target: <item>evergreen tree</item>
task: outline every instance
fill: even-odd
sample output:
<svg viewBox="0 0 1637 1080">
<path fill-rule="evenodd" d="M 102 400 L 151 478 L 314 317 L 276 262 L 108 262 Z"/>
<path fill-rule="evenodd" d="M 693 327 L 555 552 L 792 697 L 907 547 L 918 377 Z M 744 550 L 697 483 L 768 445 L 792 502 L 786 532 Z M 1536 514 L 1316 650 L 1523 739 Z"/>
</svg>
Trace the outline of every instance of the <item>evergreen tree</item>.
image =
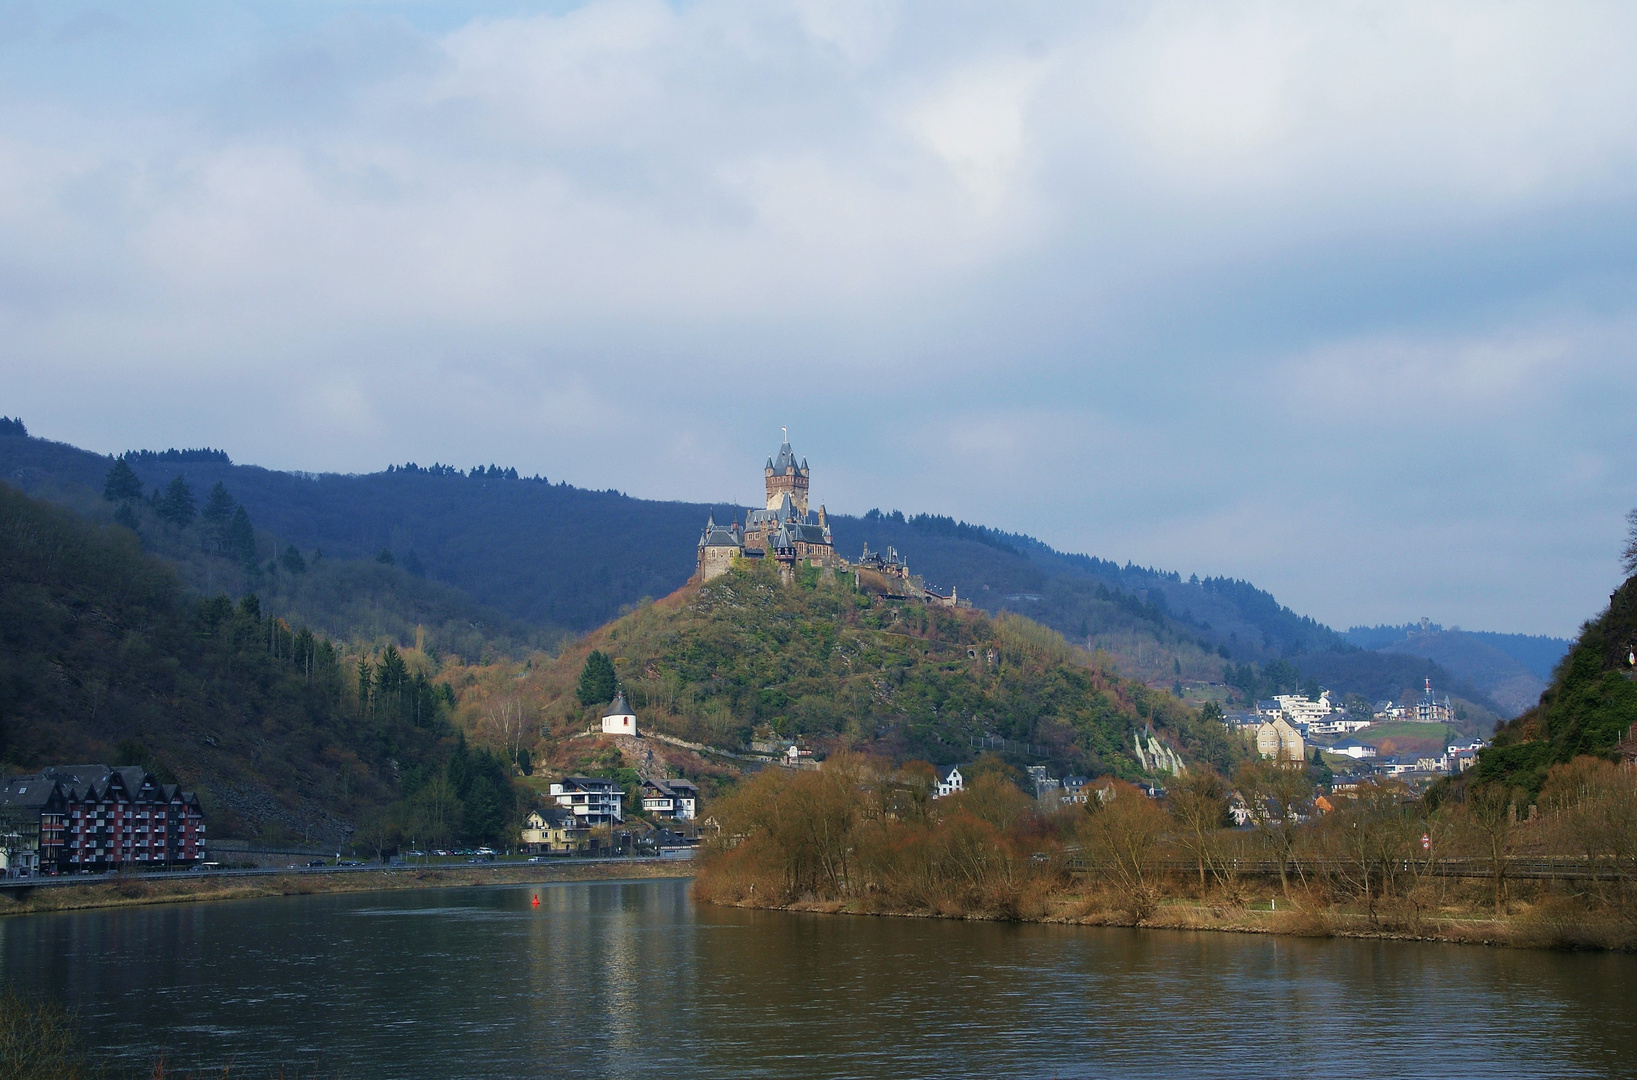
<svg viewBox="0 0 1637 1080">
<path fill-rule="evenodd" d="M 533 771 L 531 755 L 529 749 L 525 747 L 519 749 L 517 755 L 517 763 L 524 776 L 531 776 Z"/>
<path fill-rule="evenodd" d="M 143 484 L 122 456 L 115 461 L 106 476 L 103 496 L 106 500 L 114 502 L 125 502 L 142 498 Z"/>
<path fill-rule="evenodd" d="M 384 565 L 394 565 L 396 561 L 391 551 L 387 548 L 383 548 L 376 557 L 376 561 Z"/>
<path fill-rule="evenodd" d="M 594 650 L 588 657 L 579 679 L 577 695 L 582 705 L 587 706 L 610 702 L 615 696 L 617 685 L 615 670 L 609 658 L 599 650 Z"/>
<path fill-rule="evenodd" d="M 114 516 L 115 522 L 133 531 L 138 529 L 138 518 L 130 502 L 123 502 L 116 510 Z"/>
<path fill-rule="evenodd" d="M 256 542 L 253 527 L 245 510 L 241 504 L 235 507 L 224 533 L 222 544 L 224 553 L 236 561 L 248 566 L 256 562 Z"/>
<path fill-rule="evenodd" d="M 218 530 L 223 530 L 229 524 L 236 506 L 236 502 L 219 480 L 209 492 L 201 517 L 206 524 Z"/>
<path fill-rule="evenodd" d="M 178 475 L 167 486 L 156 508 L 163 519 L 178 528 L 184 528 L 192 523 L 197 514 L 196 503 L 193 493 L 182 476 Z"/>
<path fill-rule="evenodd" d="M 280 559 L 281 566 L 288 572 L 294 574 L 304 573 L 307 569 L 307 564 L 297 548 L 293 545 L 288 545 Z"/>
</svg>

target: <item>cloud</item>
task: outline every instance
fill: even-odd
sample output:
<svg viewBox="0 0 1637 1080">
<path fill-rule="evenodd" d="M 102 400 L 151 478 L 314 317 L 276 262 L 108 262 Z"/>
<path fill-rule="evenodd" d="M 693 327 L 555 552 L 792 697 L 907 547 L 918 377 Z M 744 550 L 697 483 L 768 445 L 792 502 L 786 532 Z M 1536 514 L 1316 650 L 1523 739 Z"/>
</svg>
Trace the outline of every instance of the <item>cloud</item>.
<svg viewBox="0 0 1637 1080">
<path fill-rule="evenodd" d="M 713 498 L 741 489 L 779 424 L 791 422 L 838 509 L 900 504 L 1031 531 L 1066 548 L 1252 578 L 1332 622 L 1428 613 L 1446 622 L 1569 629 L 1605 594 L 1620 514 L 1637 493 L 1616 463 L 1637 449 L 1628 416 L 1637 132 L 1637 13 L 1623 5 L 1164 3 L 1119 7 L 892 2 L 594 0 L 565 6 L 333 5 L 121 12 L 46 8 L 4 30 L 0 117 L 0 412 L 25 413 L 32 428 L 102 448 L 220 440 L 242 459 L 310 469 L 370 469 L 390 460 L 487 460 L 647 495 Z M 605 440 L 587 418 L 607 416 L 648 438 Z M 1446 609 L 1422 613 L 1435 581 Z"/>
</svg>

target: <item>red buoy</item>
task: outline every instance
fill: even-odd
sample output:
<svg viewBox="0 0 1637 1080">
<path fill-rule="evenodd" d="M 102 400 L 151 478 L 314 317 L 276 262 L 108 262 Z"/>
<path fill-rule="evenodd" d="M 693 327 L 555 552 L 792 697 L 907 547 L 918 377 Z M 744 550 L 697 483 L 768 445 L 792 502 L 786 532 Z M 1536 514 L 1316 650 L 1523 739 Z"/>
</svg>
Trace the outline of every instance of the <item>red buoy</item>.
<svg viewBox="0 0 1637 1080">
<path fill-rule="evenodd" d="M 534 894 L 532 901 L 532 907 L 538 908 L 540 904 L 539 898 L 538 894 Z"/>
</svg>

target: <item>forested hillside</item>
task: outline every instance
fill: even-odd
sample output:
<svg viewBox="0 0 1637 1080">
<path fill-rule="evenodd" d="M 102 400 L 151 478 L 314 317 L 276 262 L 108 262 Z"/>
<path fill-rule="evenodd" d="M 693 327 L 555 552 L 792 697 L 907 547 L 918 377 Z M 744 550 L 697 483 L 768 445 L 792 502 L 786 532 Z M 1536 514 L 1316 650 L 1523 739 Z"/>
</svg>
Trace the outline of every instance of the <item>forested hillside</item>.
<svg viewBox="0 0 1637 1080">
<path fill-rule="evenodd" d="M 526 679 L 558 737 L 580 731 L 595 720 L 598 694 L 581 695 L 578 678 L 593 649 L 611 658 L 618 677 L 647 726 L 715 746 L 739 748 L 757 734 L 799 737 L 823 747 L 864 749 L 899 759 L 917 758 L 945 765 L 975 758 L 988 740 L 1007 739 L 1003 752 L 1069 773 L 1143 775 L 1132 745 L 1133 735 L 1149 728 L 1185 757 L 1231 767 L 1244 751 L 1217 721 L 1204 720 L 1171 696 L 1118 676 L 1050 630 L 1020 617 L 888 601 L 853 591 L 846 575 L 831 583 L 813 571 L 796 584 L 781 587 L 771 567 L 746 564 L 722 577 L 636 611 L 599 630 Z"/>
<path fill-rule="evenodd" d="M 254 594 L 235 603 L 224 595 L 201 597 L 188 591 L 169 565 L 139 549 L 135 536 L 124 527 L 98 527 L 0 484 L 0 771 L 25 771 L 52 763 L 140 764 L 200 792 L 212 836 L 335 844 L 387 810 L 431 820 L 448 836 L 459 830 L 496 837 L 514 812 L 509 769 L 483 751 L 470 751 L 450 720 L 457 700 L 449 685 L 429 680 L 427 658 L 387 649 L 375 655 L 359 653 L 264 614 Z"/>
<path fill-rule="evenodd" d="M 589 491 L 492 465 L 463 470 L 409 465 L 361 476 L 291 474 L 234 464 L 219 450 L 175 450 L 124 455 L 140 496 L 126 516 L 149 548 L 176 560 L 187 581 L 203 591 L 257 588 L 272 610 L 343 636 L 410 643 L 419 625 L 435 648 L 475 658 L 485 649 L 513 654 L 600 625 L 643 599 L 668 595 L 690 576 L 700 525 L 710 513 L 725 521 L 741 511 L 731 507 L 639 500 L 611 491 Z M 935 516 L 872 511 L 860 516 L 830 515 L 838 549 L 845 555 L 894 547 L 935 586 L 953 587 L 983 610 L 1020 612 L 1088 648 L 1108 651 L 1124 674 L 1156 686 L 1219 683 L 1229 662 L 1263 669 L 1292 657 L 1305 671 L 1323 670 L 1337 694 L 1372 692 L 1365 687 L 1390 686 L 1393 696 L 1427 676 L 1494 714 L 1506 710 L 1433 663 L 1410 683 L 1398 681 L 1404 665 L 1360 653 L 1333 631 L 1280 605 L 1271 595 L 1241 580 L 1194 577 L 1059 552 L 1029 537 Z M 96 520 L 114 520 L 115 504 L 103 498 L 114 459 L 37 438 L 0 435 L 0 477 Z M 236 576 L 205 555 L 228 544 L 203 524 L 204 504 L 218 487 L 253 524 L 248 577 Z M 389 561 L 402 572 L 396 577 L 327 570 L 303 578 L 280 569 L 290 548 L 309 565 Z M 199 522 L 166 519 L 167 499 L 187 493 L 200 504 Z"/>
<path fill-rule="evenodd" d="M 1500 729 L 1491 748 L 1482 751 L 1473 775 L 1479 782 L 1502 781 L 1532 795 L 1540 791 L 1551 765 L 1567 762 L 1577 755 L 1607 755 L 1637 720 L 1637 671 L 1630 662 L 1637 647 L 1637 577 L 1632 577 L 1611 595 L 1609 607 L 1586 625 L 1537 706 Z"/>
</svg>

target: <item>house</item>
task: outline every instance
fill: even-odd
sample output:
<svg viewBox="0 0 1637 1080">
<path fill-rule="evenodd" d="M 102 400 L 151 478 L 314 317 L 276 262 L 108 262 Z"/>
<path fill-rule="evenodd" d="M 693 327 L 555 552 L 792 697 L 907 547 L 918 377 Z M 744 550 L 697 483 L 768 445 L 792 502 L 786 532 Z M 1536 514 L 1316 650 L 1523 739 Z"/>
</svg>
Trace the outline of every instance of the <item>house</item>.
<svg viewBox="0 0 1637 1080">
<path fill-rule="evenodd" d="M 33 775 L 8 777 L 0 787 L 0 816 L 15 819 L 24 843 L 32 845 L 41 873 L 104 871 L 130 866 L 165 866 L 195 864 L 205 859 L 205 825 L 198 797 L 174 784 L 164 784 L 140 767 L 112 767 L 96 764 L 52 767 Z"/>
<path fill-rule="evenodd" d="M 1376 721 L 1383 722 L 1402 720 L 1405 716 L 1406 709 L 1389 698 L 1375 703 L 1373 707 L 1373 716 Z"/>
<path fill-rule="evenodd" d="M 1357 760 L 1362 760 L 1376 757 L 1378 752 L 1376 747 L 1353 738 L 1347 738 L 1339 741 L 1326 749 L 1331 753 L 1348 756 Z"/>
<path fill-rule="evenodd" d="M 530 854 L 564 854 L 576 852 L 584 848 L 588 829 L 581 819 L 569 810 L 554 806 L 533 811 L 526 817 L 520 839 L 524 851 Z"/>
<path fill-rule="evenodd" d="M 1276 760 L 1293 768 L 1305 767 L 1306 761 L 1305 746 L 1300 734 L 1281 714 L 1266 721 L 1256 729 L 1254 737 L 1256 752 L 1263 758 Z"/>
<path fill-rule="evenodd" d="M 644 812 L 658 818 L 687 821 L 697 818 L 699 799 L 698 789 L 692 782 L 679 778 L 662 780 L 654 779 L 645 780 L 641 787 L 642 808 Z"/>
<path fill-rule="evenodd" d="M 961 774 L 958 766 L 954 766 L 944 779 L 936 783 L 933 798 L 943 798 L 964 791 L 964 779 Z"/>
<path fill-rule="evenodd" d="M 1450 723 L 1454 718 L 1454 712 L 1449 696 L 1445 695 L 1442 701 L 1438 700 L 1428 678 L 1425 682 L 1425 688 L 1423 694 L 1416 704 L 1413 719 L 1420 723 Z"/>
<path fill-rule="evenodd" d="M 586 828 L 623 823 L 623 792 L 616 780 L 605 778 L 579 777 L 566 777 L 550 785 L 550 795 L 560 807 L 571 812 Z"/>
<path fill-rule="evenodd" d="M 1351 718 L 1345 711 L 1338 711 L 1321 720 L 1308 723 L 1308 732 L 1312 735 L 1338 735 L 1347 734 L 1369 727 L 1373 720 Z"/>
<path fill-rule="evenodd" d="M 604 734 L 609 734 L 633 736 L 637 735 L 636 717 L 628 705 L 623 690 L 619 690 L 615 699 L 601 719 L 601 729 Z"/>
<path fill-rule="evenodd" d="M 1060 797 L 1062 803 L 1067 804 L 1075 803 L 1082 804 L 1086 803 L 1089 778 L 1077 775 L 1066 777 L 1062 782 L 1062 793 Z"/>
<path fill-rule="evenodd" d="M 1489 745 L 1484 739 L 1474 738 L 1446 746 L 1445 763 L 1445 771 L 1453 773 L 1463 772 L 1475 765 L 1478 752 Z"/>
</svg>

